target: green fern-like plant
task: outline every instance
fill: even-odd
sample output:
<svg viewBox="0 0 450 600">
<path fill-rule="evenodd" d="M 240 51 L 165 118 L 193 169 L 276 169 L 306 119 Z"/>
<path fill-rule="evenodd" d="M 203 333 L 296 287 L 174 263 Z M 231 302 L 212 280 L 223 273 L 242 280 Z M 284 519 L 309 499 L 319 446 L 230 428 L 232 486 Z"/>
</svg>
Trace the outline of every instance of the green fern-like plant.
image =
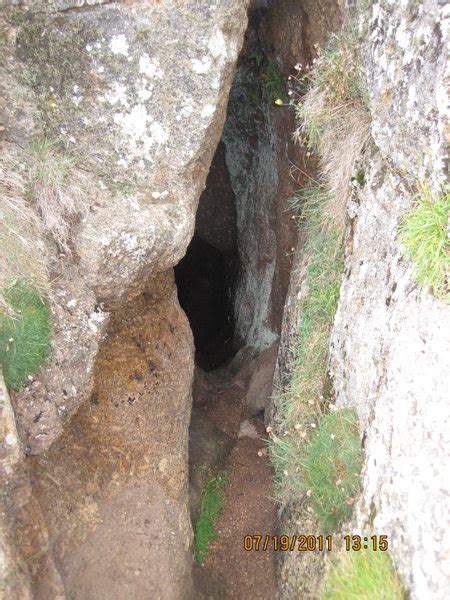
<svg viewBox="0 0 450 600">
<path fill-rule="evenodd" d="M 221 473 L 208 481 L 203 488 L 200 513 L 194 529 L 194 537 L 195 555 L 196 561 L 202 565 L 208 554 L 208 547 L 210 542 L 219 536 L 215 528 L 215 522 L 222 511 L 225 496 L 224 493 L 227 481 L 226 473 Z"/>
</svg>

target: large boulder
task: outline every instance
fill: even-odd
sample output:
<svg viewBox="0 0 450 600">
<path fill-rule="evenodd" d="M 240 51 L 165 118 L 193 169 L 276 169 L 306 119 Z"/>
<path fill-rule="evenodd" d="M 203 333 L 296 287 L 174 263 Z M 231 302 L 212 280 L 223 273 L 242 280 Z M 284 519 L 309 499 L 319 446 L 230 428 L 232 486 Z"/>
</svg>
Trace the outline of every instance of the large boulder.
<svg viewBox="0 0 450 600">
<path fill-rule="evenodd" d="M 447 140 L 446 135 L 446 7 L 436 0 L 392 2 L 375 2 L 369 28 L 370 47 L 366 59 L 365 72 L 372 116 L 371 132 L 375 143 L 361 167 L 365 173 L 366 184 L 349 207 L 353 225 L 347 239 L 346 265 L 331 343 L 331 368 L 338 404 L 356 406 L 360 418 L 366 457 L 362 498 L 357 508 L 357 526 L 363 531 L 371 522 L 373 531 L 387 535 L 391 553 L 413 600 L 445 598 L 450 585 L 448 523 L 450 488 L 447 476 L 449 451 L 448 436 L 450 421 L 448 374 L 450 370 L 450 306 L 418 286 L 411 261 L 405 259 L 398 234 L 398 225 L 417 200 L 419 180 L 436 191 L 446 175 Z"/>
<path fill-rule="evenodd" d="M 229 91 L 246 24 L 246 0 L 226 2 L 199 0 L 134 3 L 124 2 L 108 3 L 63 0 L 52 2 L 27 2 L 24 7 L 5 10 L 4 40 L 1 50 L 7 83 L 4 97 L 21 100 L 17 108 L 6 100 L 1 135 L 15 146 L 28 147 L 32 138 L 54 140 L 76 159 L 78 172 L 82 173 L 85 209 L 79 220 L 73 220 L 70 236 L 71 259 L 62 255 L 48 238 L 50 274 L 53 281 L 54 349 L 50 362 L 29 388 L 13 397 L 20 432 L 29 453 L 43 452 L 61 433 L 63 426 L 91 392 L 93 364 L 111 309 L 141 292 L 144 279 L 178 264 L 193 234 L 196 208 L 223 125 Z M 24 109 L 31 117 L 23 119 Z"/>
</svg>

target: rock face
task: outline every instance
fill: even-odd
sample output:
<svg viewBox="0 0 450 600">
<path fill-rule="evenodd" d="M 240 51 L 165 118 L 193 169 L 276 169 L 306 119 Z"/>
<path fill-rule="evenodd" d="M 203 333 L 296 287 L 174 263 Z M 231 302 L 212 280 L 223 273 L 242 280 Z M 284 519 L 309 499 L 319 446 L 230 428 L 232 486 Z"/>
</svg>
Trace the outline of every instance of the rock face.
<svg viewBox="0 0 450 600">
<path fill-rule="evenodd" d="M 14 415 L 6 388 L 0 371 L 0 555 L 0 596 L 5 600 L 30 600 L 34 598 L 51 598 L 55 600 L 62 600 L 64 596 L 62 581 L 56 568 L 49 548 L 47 528 L 40 508 L 33 495 L 30 481 L 15 423 Z M 37 586 L 33 585 L 34 577 L 37 573 L 41 573 L 41 580 Z"/>
<path fill-rule="evenodd" d="M 413 598 L 444 599 L 450 586 L 448 524 L 450 490 L 448 478 L 442 476 L 449 466 L 448 434 L 450 419 L 448 374 L 450 370 L 450 306 L 417 289 L 410 263 L 402 258 L 397 233 L 398 222 L 413 205 L 416 181 L 422 179 L 434 189 L 443 180 L 446 148 L 444 103 L 445 43 L 444 9 L 438 2 L 375 2 L 370 23 L 370 46 L 365 69 L 371 106 L 373 147 L 363 166 L 367 183 L 350 209 L 354 234 L 348 239 L 345 274 L 331 343 L 333 380 L 338 403 L 357 406 L 364 434 L 366 455 L 363 497 L 358 508 L 357 521 L 362 530 L 374 513 L 374 529 L 388 536 L 391 550 Z"/>
<path fill-rule="evenodd" d="M 23 120 L 21 111 L 10 109 L 14 102 L 6 102 L 3 137 L 25 148 L 31 139 L 47 136 L 61 144 L 77 161 L 84 175 L 86 212 L 71 230 L 72 261 L 63 256 L 51 261 L 50 275 L 54 281 L 54 350 L 52 360 L 31 388 L 13 398 L 19 419 L 19 430 L 30 454 L 44 451 L 61 433 L 62 427 L 90 393 L 93 363 L 107 320 L 109 310 L 142 290 L 142 282 L 148 275 L 166 270 L 179 262 L 193 233 L 195 210 L 222 128 L 229 91 L 246 24 L 246 0 L 227 2 L 197 2 L 117 3 L 64 2 L 29 2 L 27 10 L 13 8 L 5 12 L 5 42 L 2 52 L 8 82 L 6 98 L 28 99 L 27 114 L 37 116 L 31 128 Z M 51 246 L 50 257 L 57 256 L 57 249 Z"/>
<path fill-rule="evenodd" d="M 2 16 L 2 108 L 2 150 L 14 157 L 44 138 L 53 143 L 57 153 L 73 158 L 73 175 L 82 173 L 84 210 L 70 224 L 69 253 L 62 253 L 49 235 L 45 240 L 51 288 L 53 349 L 50 361 L 24 390 L 12 396 L 18 427 L 32 475 L 34 494 L 25 474 L 11 495 L 26 508 L 17 514 L 7 506 L 5 570 L 18 554 L 27 560 L 22 598 L 32 589 L 37 598 L 109 598 L 142 597 L 183 599 L 190 597 L 191 529 L 188 506 L 187 454 L 193 363 L 193 345 L 189 325 L 178 304 L 171 267 L 180 261 L 192 236 L 197 205 L 222 130 L 230 88 L 247 21 L 247 0 L 218 1 L 106 2 L 91 0 L 34 1 L 9 4 Z M 9 530 L 22 532 L 19 540 L 10 539 Z M 53 571 L 53 554 L 60 573 Z"/>
<path fill-rule="evenodd" d="M 48 527 L 51 547 L 60 570 L 67 597 L 81 599 L 100 598 L 121 599 L 126 597 L 147 598 L 190 598 L 191 532 L 188 503 L 188 428 L 190 416 L 193 369 L 193 343 L 188 323 L 178 304 L 172 272 L 149 278 L 143 292 L 112 314 L 107 337 L 96 360 L 94 386 L 90 400 L 81 407 L 64 434 L 54 443 L 49 451 L 31 460 L 33 480 L 36 496 L 43 510 Z M 37 572 L 35 586 L 41 583 Z"/>
<path fill-rule="evenodd" d="M 270 107 L 265 103 L 260 104 L 249 97 L 249 88 L 258 88 L 259 84 L 256 74 L 251 72 L 245 65 L 239 68 L 231 93 L 227 119 L 223 135 L 226 151 L 226 159 L 237 204 L 238 247 L 242 273 L 236 292 L 235 307 L 236 336 L 239 344 L 245 343 L 261 350 L 271 345 L 276 339 L 277 335 L 269 323 L 272 278 L 274 279 L 276 246 L 274 217 L 278 178 L 276 167 L 276 145 L 275 132 L 270 116 Z"/>
<path fill-rule="evenodd" d="M 247 41 L 247 46 L 232 87 L 226 120 L 222 138 L 226 149 L 226 162 L 236 200 L 238 249 L 241 268 L 235 296 L 235 328 L 236 346 L 247 345 L 260 352 L 271 346 L 278 338 L 283 307 L 288 285 L 291 262 L 289 253 L 296 241 L 296 232 L 289 210 L 289 200 L 292 195 L 292 183 L 289 179 L 289 158 L 293 159 L 292 145 L 287 138 L 287 130 L 281 126 L 283 119 L 277 111 L 281 110 L 263 96 L 261 79 L 250 56 L 260 42 L 254 38 L 257 28 Z"/>
</svg>

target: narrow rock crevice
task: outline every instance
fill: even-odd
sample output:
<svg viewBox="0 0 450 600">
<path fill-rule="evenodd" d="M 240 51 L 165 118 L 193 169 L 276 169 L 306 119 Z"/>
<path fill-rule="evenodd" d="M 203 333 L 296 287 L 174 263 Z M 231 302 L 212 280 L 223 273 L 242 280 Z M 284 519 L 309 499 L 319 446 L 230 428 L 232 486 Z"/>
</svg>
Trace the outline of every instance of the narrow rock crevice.
<svg viewBox="0 0 450 600">
<path fill-rule="evenodd" d="M 275 76 L 281 77 L 282 63 L 275 67 L 269 55 L 271 45 L 266 38 L 270 13 L 264 8 L 250 13 L 248 28 L 231 90 L 224 129 L 198 207 L 194 236 L 184 257 L 175 269 L 179 301 L 189 320 L 194 336 L 196 363 L 189 440 L 190 509 L 194 527 L 200 511 L 203 485 L 218 473 L 227 473 L 227 481 L 223 511 L 216 524 L 218 538 L 210 544 L 207 559 L 194 569 L 194 584 L 197 594 L 204 598 L 241 597 L 274 598 L 276 594 L 275 555 L 269 551 L 262 556 L 246 553 L 242 547 L 245 534 L 273 535 L 276 530 L 276 504 L 273 498 L 273 473 L 268 454 L 263 414 L 271 393 L 283 308 L 289 280 L 292 250 L 297 234 L 288 203 L 295 182 L 289 175 L 287 156 L 295 157 L 290 137 L 291 124 L 274 103 L 274 93 L 285 94 L 285 89 L 273 90 Z"/>
</svg>

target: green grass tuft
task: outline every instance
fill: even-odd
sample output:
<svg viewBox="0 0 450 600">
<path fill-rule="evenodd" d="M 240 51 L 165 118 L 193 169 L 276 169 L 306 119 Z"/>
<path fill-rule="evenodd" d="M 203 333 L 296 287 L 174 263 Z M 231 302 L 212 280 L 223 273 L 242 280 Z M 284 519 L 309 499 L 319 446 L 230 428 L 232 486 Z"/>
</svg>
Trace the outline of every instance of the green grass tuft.
<svg viewBox="0 0 450 600">
<path fill-rule="evenodd" d="M 0 363 L 7 387 L 13 389 L 17 389 L 27 381 L 27 377 L 33 374 L 43 365 L 49 354 L 50 348 L 50 311 L 46 302 L 31 288 L 22 282 L 17 282 L 2 293 L 10 308 L 10 313 L 5 309 L 0 312 Z"/>
<path fill-rule="evenodd" d="M 317 430 L 305 450 L 301 468 L 305 487 L 312 506 L 325 532 L 329 533 L 351 516 L 354 502 L 361 489 L 360 475 L 362 466 L 362 452 L 359 433 L 359 422 L 355 409 L 345 408 L 334 412 L 331 412 L 323 417 Z"/>
<path fill-rule="evenodd" d="M 438 193 L 432 192 L 428 185 L 422 183 L 419 187 L 419 196 L 416 204 L 404 220 L 400 226 L 399 231 L 404 254 L 413 261 L 416 278 L 421 287 L 430 288 L 435 297 L 450 300 L 449 284 L 450 276 L 450 244 L 449 233 L 450 193 L 448 189 Z"/>
<path fill-rule="evenodd" d="M 384 552 L 376 552 L 369 550 L 357 552 L 349 552 L 341 553 L 338 560 L 331 568 L 325 580 L 324 590 L 320 600 L 404 600 L 405 592 L 388 554 Z"/>
<path fill-rule="evenodd" d="M 220 473 L 205 484 L 202 494 L 202 498 L 199 517 L 195 525 L 194 532 L 195 556 L 197 563 L 202 564 L 207 557 L 209 542 L 215 539 L 217 539 L 218 535 L 215 529 L 215 522 L 222 511 L 224 499 L 224 491 L 226 486 L 227 480 L 225 473 Z"/>
</svg>

